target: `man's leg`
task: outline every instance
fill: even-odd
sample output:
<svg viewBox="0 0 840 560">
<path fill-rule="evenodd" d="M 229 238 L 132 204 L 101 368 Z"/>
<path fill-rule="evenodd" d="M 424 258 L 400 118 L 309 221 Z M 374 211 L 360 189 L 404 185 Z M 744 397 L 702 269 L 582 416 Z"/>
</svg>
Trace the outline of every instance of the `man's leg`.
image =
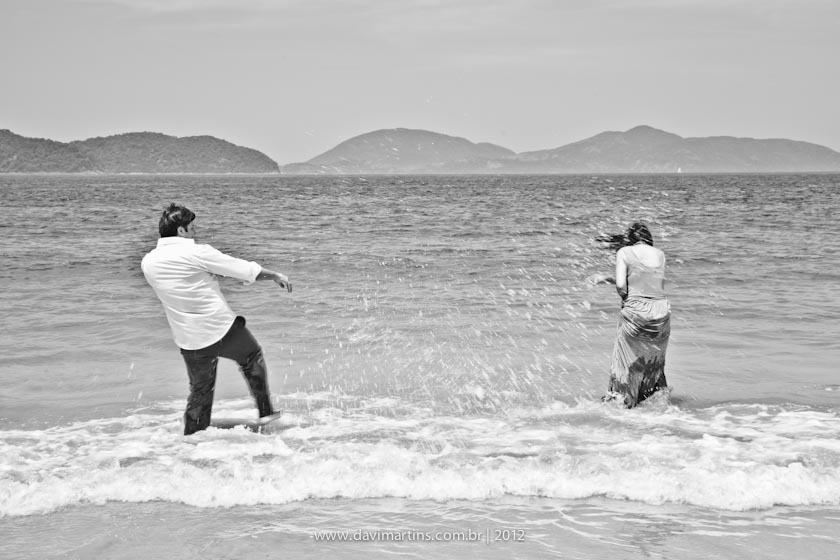
<svg viewBox="0 0 840 560">
<path fill-rule="evenodd" d="M 213 353 L 210 349 L 194 350 L 180 350 L 186 364 L 190 385 L 190 393 L 184 418 L 184 434 L 188 435 L 207 428 L 210 423 L 216 377 L 218 358 L 216 352 L 218 345 L 212 345 Z"/>
<path fill-rule="evenodd" d="M 260 417 L 268 416 L 274 413 L 271 403 L 267 380 L 267 369 L 261 347 L 255 338 L 245 326 L 245 318 L 237 317 L 233 326 L 221 341 L 221 347 L 220 356 L 231 359 L 237 362 L 243 375 L 249 386 L 250 391 L 256 402 Z"/>
</svg>

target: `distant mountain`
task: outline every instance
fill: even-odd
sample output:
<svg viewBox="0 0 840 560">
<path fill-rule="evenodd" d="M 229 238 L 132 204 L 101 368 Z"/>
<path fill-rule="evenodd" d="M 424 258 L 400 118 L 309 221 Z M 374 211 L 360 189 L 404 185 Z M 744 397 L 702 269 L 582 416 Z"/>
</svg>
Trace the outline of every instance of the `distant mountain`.
<svg viewBox="0 0 840 560">
<path fill-rule="evenodd" d="M 815 144 L 783 139 L 761 139 L 726 137 L 685 138 L 647 126 L 639 126 L 624 132 L 605 132 L 584 140 L 549 150 L 521 153 L 510 167 L 510 171 L 523 169 L 530 173 L 587 173 L 591 172 L 610 173 L 733 172 L 805 172 L 840 171 L 840 153 Z"/>
<path fill-rule="evenodd" d="M 535 174 L 569 173 L 782 172 L 840 172 L 840 153 L 816 144 L 782 139 L 761 139 L 726 137 L 686 138 L 647 126 L 639 126 L 624 132 L 604 132 L 590 138 L 553 149 L 519 153 L 492 144 L 474 144 L 467 140 L 425 131 L 400 129 L 382 130 L 355 137 L 305 163 L 288 165 L 282 168 L 283 173 L 368 174 L 454 173 Z"/>
<path fill-rule="evenodd" d="M 0 130 L 0 172 L 41 173 L 48 172 L 67 173 L 276 173 L 280 170 L 278 164 L 259 151 L 239 146 L 210 136 L 185 137 L 181 138 L 151 132 L 130 133 L 65 143 L 42 139 L 25 138 L 6 130 Z"/>
<path fill-rule="evenodd" d="M 5 129 L 0 131 L 0 172 L 64 172 L 68 173 L 89 172 L 95 168 L 95 163 L 75 146 L 50 140 L 27 138 L 13 133 Z"/>
<path fill-rule="evenodd" d="M 291 164 L 283 167 L 283 173 L 364 174 L 460 173 L 494 172 L 499 160 L 516 155 L 511 150 L 488 143 L 476 144 L 465 139 L 427 131 L 398 128 L 380 130 L 360 135 L 343 142 L 334 148 L 302 164 Z"/>
</svg>

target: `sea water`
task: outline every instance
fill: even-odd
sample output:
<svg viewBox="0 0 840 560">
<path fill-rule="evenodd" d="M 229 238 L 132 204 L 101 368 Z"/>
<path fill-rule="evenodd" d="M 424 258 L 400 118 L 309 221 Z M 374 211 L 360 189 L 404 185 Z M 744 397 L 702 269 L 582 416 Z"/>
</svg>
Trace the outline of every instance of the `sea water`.
<svg viewBox="0 0 840 560">
<path fill-rule="evenodd" d="M 501 558 L 820 558 L 838 555 L 840 512 L 840 256 L 836 245 L 840 175 L 684 175 L 639 176 L 408 176 L 374 177 L 202 176 L 0 176 L 0 304 L 3 310 L 0 369 L 0 555 L 4 558 L 218 558 L 320 557 Z M 187 438 L 180 434 L 188 380 L 161 308 L 138 268 L 141 257 L 156 245 L 159 212 L 172 200 L 195 211 L 198 241 L 287 274 L 295 286 L 292 295 L 269 282 L 247 286 L 223 279 L 229 301 L 264 347 L 275 407 L 285 414 L 268 433 L 211 429 Z M 666 369 L 672 391 L 630 411 L 602 402 L 620 303 L 611 283 L 615 253 L 594 238 L 619 232 L 641 218 L 667 256 L 667 287 L 673 315 Z M 234 363 L 220 363 L 214 416 L 256 418 L 256 412 Z"/>
</svg>

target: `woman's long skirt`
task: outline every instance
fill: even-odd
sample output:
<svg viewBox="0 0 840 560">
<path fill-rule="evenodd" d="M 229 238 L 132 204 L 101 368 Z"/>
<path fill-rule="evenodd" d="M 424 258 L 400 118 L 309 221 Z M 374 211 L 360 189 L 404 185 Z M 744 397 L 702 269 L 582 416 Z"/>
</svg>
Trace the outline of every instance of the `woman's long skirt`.
<svg viewBox="0 0 840 560">
<path fill-rule="evenodd" d="M 666 352 L 670 333 L 670 306 L 668 300 L 664 298 L 657 299 L 638 296 L 629 296 L 624 302 L 621 310 L 610 370 L 609 392 L 623 398 L 626 405 L 632 408 L 658 390 L 667 387 L 664 369 Z"/>
</svg>

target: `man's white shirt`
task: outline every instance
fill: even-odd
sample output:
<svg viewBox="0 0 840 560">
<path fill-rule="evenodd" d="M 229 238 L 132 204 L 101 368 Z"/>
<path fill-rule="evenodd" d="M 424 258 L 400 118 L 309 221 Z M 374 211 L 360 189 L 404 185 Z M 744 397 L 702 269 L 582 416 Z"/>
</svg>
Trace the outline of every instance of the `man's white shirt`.
<svg viewBox="0 0 840 560">
<path fill-rule="evenodd" d="M 262 269 L 259 264 L 227 255 L 209 245 L 195 243 L 193 239 L 181 237 L 165 237 L 159 239 L 156 247 L 143 258 L 141 266 L 146 279 L 162 303 L 176 344 L 182 349 L 193 350 L 207 347 L 221 339 L 231 327 L 236 317 L 221 291 L 218 276 L 232 277 L 249 284 L 254 282 Z"/>
</svg>

